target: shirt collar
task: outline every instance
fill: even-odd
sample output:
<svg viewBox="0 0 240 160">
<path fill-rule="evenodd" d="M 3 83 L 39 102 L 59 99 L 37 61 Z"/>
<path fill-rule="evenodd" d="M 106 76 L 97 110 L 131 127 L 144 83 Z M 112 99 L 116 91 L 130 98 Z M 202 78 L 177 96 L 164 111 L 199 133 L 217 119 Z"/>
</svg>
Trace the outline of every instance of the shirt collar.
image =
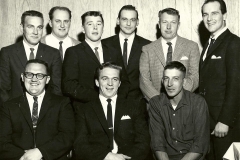
<svg viewBox="0 0 240 160">
<path fill-rule="evenodd" d="M 213 36 L 210 36 L 210 40 L 211 38 L 215 39 L 216 42 L 216 40 L 223 32 L 227 30 L 227 27 L 226 26 L 219 31 Z"/>
<path fill-rule="evenodd" d="M 100 43 L 96 46 L 92 45 L 90 41 L 86 39 L 85 40 L 86 42 L 95 53 L 95 48 L 98 47 L 98 50 L 102 50 L 102 45 L 100 40 Z"/>
<path fill-rule="evenodd" d="M 183 90 L 183 94 L 182 98 L 177 105 L 177 106 L 188 106 L 189 105 L 186 97 L 186 92 L 184 88 Z M 168 98 L 166 93 L 163 93 L 163 105 L 171 105 L 170 100 Z M 178 108 L 180 107 L 176 107 Z"/>
<path fill-rule="evenodd" d="M 99 95 L 99 99 L 102 101 L 107 101 L 107 99 L 111 99 L 112 101 L 112 102 L 116 103 L 117 95 L 117 94 L 114 96 L 110 98 L 107 98 L 103 96 L 100 94 Z"/>
<path fill-rule="evenodd" d="M 125 39 L 129 39 L 128 40 L 128 42 L 133 42 L 135 36 L 135 32 L 132 33 L 134 34 L 132 34 L 127 38 L 125 38 L 121 32 L 119 34 L 119 39 L 123 41 L 124 43 Z"/>
<path fill-rule="evenodd" d="M 23 39 L 23 44 L 26 51 L 28 47 L 29 49 L 28 51 L 30 52 L 30 48 L 34 48 L 34 51 L 37 51 L 38 49 L 39 43 L 33 47 L 30 47 Z"/>
<path fill-rule="evenodd" d="M 172 46 L 175 46 L 177 40 L 177 36 L 175 37 L 170 41 L 172 44 Z M 162 42 L 166 44 L 168 42 L 162 37 L 160 37 L 162 41 Z"/>
<path fill-rule="evenodd" d="M 60 41 L 63 41 L 63 44 L 67 44 L 71 43 L 71 40 L 69 36 L 67 36 L 62 40 L 57 39 L 53 34 L 52 32 L 50 35 L 51 42 L 52 41 L 53 42 L 57 42 L 59 44 Z"/>
<path fill-rule="evenodd" d="M 36 97 L 41 98 L 43 98 L 45 94 L 45 89 L 40 95 L 36 96 Z M 30 95 L 27 91 L 26 93 L 26 97 L 29 99 L 30 98 L 35 97 L 35 96 Z"/>
</svg>

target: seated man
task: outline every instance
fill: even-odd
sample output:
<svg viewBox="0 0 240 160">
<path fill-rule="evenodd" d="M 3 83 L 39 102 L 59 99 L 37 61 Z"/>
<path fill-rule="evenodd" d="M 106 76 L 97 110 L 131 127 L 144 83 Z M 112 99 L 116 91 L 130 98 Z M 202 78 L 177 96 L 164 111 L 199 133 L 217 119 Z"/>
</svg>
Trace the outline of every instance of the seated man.
<svg viewBox="0 0 240 160">
<path fill-rule="evenodd" d="M 77 160 L 123 160 L 127 159 L 136 160 L 144 160 L 149 151 L 150 146 L 150 138 L 146 121 L 144 117 L 144 113 L 143 108 L 139 107 L 138 101 L 129 100 L 119 97 L 117 93 L 121 83 L 120 78 L 122 68 L 110 62 L 105 62 L 96 70 L 95 77 L 95 82 L 99 89 L 99 97 L 94 101 L 89 102 L 80 107 L 77 113 L 76 120 L 76 140 L 74 146 Z"/>
<path fill-rule="evenodd" d="M 15 98 L 4 103 L 0 110 L 0 129 L 1 127 L 0 136 L 0 159 L 9 160 L 38 160 L 42 159 L 47 160 L 54 160 L 52 159 L 64 160 L 68 159 L 67 155 L 71 149 L 73 144 L 75 123 L 73 111 L 69 99 L 64 97 L 55 95 L 49 92 L 50 91 L 45 92 L 45 87 L 48 83 L 50 79 L 48 72 L 48 66 L 46 62 L 38 59 L 34 59 L 27 62 L 25 68 L 25 72 L 21 74 L 21 77 L 25 87 L 26 91 L 22 96 Z"/>
<path fill-rule="evenodd" d="M 151 143 L 152 149 L 156 156 L 157 160 L 188 160 L 203 159 L 206 154 L 208 150 L 210 134 L 209 129 L 209 117 L 208 108 L 206 103 L 204 99 L 200 96 L 183 89 L 184 83 L 186 83 L 185 75 L 186 73 L 186 69 L 182 63 L 174 61 L 165 66 L 162 81 L 166 93 L 164 93 L 159 96 L 154 97 L 154 101 L 150 101 L 151 105 L 150 110 L 150 127 Z"/>
</svg>

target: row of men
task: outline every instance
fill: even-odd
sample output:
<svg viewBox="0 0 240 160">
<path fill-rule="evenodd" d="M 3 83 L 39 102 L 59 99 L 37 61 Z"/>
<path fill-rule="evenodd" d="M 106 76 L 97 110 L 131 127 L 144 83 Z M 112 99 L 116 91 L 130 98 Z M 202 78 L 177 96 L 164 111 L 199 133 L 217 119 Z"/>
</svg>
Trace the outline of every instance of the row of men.
<svg viewBox="0 0 240 160">
<path fill-rule="evenodd" d="M 205 26 L 211 34 L 209 41 L 204 47 L 201 57 L 196 43 L 176 35 L 180 24 L 180 16 L 177 10 L 170 8 L 159 11 L 159 27 L 161 31 L 161 37 L 157 40 L 151 43 L 147 40 L 141 37 L 136 35 L 135 30 L 139 23 L 137 10 L 131 5 L 124 6 L 119 12 L 117 23 L 121 29 L 119 34 L 101 41 L 104 23 L 102 15 L 98 12 L 90 11 L 82 15 L 82 24 L 85 35 L 85 41 L 77 45 L 66 50 L 67 46 L 71 46 L 75 43 L 67 34 L 70 26 L 71 18 L 71 12 L 64 7 L 55 7 L 49 12 L 50 18 L 50 25 L 52 28 L 52 34 L 45 37 L 45 42 L 52 42 L 52 46 L 59 49 L 59 51 L 53 49 L 39 42 L 42 36 L 43 22 L 42 15 L 35 11 L 28 11 L 23 14 L 21 24 L 23 31 L 24 41 L 1 49 L 0 58 L 0 78 L 1 100 L 5 101 L 12 97 L 16 97 L 23 94 L 21 85 L 20 76 L 24 71 L 24 66 L 27 60 L 35 58 L 45 60 L 48 64 L 50 68 L 50 83 L 48 87 L 53 93 L 61 94 L 61 67 L 63 58 L 62 81 L 62 85 L 63 93 L 72 99 L 75 111 L 79 110 L 83 103 L 89 102 L 98 98 L 98 89 L 96 89 L 94 79 L 94 71 L 101 63 L 109 61 L 114 61 L 119 65 L 123 67 L 123 75 L 119 92 L 119 96 L 133 98 L 138 101 L 143 105 L 142 99 L 143 95 L 149 102 L 150 109 L 156 98 L 160 95 L 162 89 L 161 85 L 161 81 L 163 77 L 163 68 L 171 61 L 180 61 L 186 68 L 186 79 L 183 86 L 186 90 L 193 91 L 199 86 L 200 93 L 206 100 L 209 107 L 210 116 L 211 140 L 211 147 L 209 159 L 219 159 L 227 149 L 232 141 L 238 141 L 239 126 L 238 123 L 239 108 L 237 104 L 239 88 L 237 84 L 239 77 L 236 73 L 239 69 L 239 37 L 235 36 L 227 29 L 226 24 L 227 11 L 225 2 L 222 0 L 207 0 L 202 7 L 202 15 Z M 61 40 L 61 34 L 64 35 Z M 198 67 L 200 59 L 200 68 Z"/>
</svg>

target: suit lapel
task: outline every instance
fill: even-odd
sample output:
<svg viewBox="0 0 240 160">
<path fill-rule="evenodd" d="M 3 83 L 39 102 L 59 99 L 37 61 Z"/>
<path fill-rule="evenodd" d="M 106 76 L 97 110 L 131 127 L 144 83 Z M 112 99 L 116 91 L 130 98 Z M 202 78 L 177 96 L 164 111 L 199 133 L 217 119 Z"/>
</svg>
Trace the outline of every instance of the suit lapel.
<svg viewBox="0 0 240 160">
<path fill-rule="evenodd" d="M 117 98 L 116 107 L 115 113 L 114 128 L 114 133 L 117 133 L 117 129 L 118 130 L 121 119 L 122 115 L 123 117 L 124 110 L 123 101 L 124 103 L 123 99 Z"/>
<path fill-rule="evenodd" d="M 37 49 L 36 59 L 43 59 L 43 56 L 44 58 L 46 54 L 50 54 L 48 53 L 47 53 L 44 51 L 45 49 L 42 43 L 39 42 L 38 51 Z"/>
<path fill-rule="evenodd" d="M 85 53 L 89 55 L 97 64 L 101 64 L 100 63 L 95 54 L 91 48 L 86 42 L 87 41 L 83 41 L 82 43 L 85 49 Z"/>
<path fill-rule="evenodd" d="M 128 62 L 129 64 L 130 62 L 130 61 L 134 59 L 134 57 L 137 52 L 136 50 L 139 49 L 140 45 L 139 47 L 139 40 L 137 36 L 138 35 L 135 35 L 132 46 L 129 57 Z"/>
<path fill-rule="evenodd" d="M 202 68 L 204 63 L 203 58 L 204 55 L 208 46 L 208 40 L 207 42 L 204 46 L 202 53 L 200 57 L 200 68 L 198 69 L 201 69 Z M 205 59 L 206 59 L 206 58 L 205 57 Z"/>
<path fill-rule="evenodd" d="M 112 61 L 112 57 L 111 54 L 110 54 L 108 49 L 106 45 L 102 44 L 103 54 L 103 58 L 104 62 Z"/>
<path fill-rule="evenodd" d="M 180 60 L 182 55 L 183 52 L 184 54 L 184 47 L 182 43 L 182 38 L 179 36 L 177 36 L 176 44 L 174 50 L 173 54 L 172 55 L 173 59 L 172 57 L 173 61 L 178 60 Z"/>
<path fill-rule="evenodd" d="M 164 54 L 162 46 L 161 38 L 159 38 L 156 42 L 155 44 L 154 51 L 157 56 L 164 67 L 166 64 L 166 60 L 165 62 Z"/>
<path fill-rule="evenodd" d="M 27 61 L 27 59 L 24 46 L 23 43 L 24 42 L 19 42 L 17 45 L 17 55 L 23 67 L 25 67 L 25 65 Z"/>
<path fill-rule="evenodd" d="M 38 125 L 40 123 L 43 118 L 46 114 L 49 109 L 53 106 L 51 102 L 52 102 L 51 97 L 51 96 L 50 92 L 46 92 L 44 96 L 40 111 L 39 117 L 38 120 Z"/>
</svg>

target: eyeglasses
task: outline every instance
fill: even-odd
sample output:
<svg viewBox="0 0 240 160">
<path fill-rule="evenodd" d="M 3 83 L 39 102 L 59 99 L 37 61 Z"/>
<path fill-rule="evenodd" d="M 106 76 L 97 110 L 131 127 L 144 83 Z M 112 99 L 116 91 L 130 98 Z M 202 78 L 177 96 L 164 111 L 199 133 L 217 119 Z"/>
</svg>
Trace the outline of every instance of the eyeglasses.
<svg viewBox="0 0 240 160">
<path fill-rule="evenodd" d="M 32 79 L 35 75 L 38 80 L 41 80 L 45 77 L 49 75 L 40 73 L 35 74 L 30 72 L 24 72 L 24 76 L 29 79 Z"/>
</svg>

